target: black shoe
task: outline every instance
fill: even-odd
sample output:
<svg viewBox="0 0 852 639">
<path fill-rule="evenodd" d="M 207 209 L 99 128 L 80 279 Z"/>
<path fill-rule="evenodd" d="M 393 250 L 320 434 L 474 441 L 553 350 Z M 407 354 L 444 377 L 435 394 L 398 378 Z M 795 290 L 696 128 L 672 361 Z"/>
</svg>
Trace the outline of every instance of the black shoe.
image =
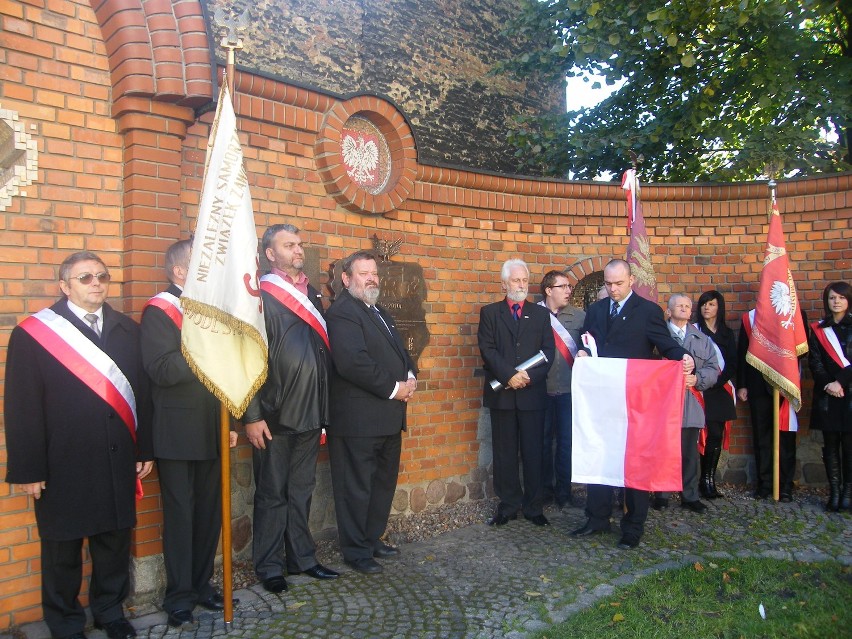
<svg viewBox="0 0 852 639">
<path fill-rule="evenodd" d="M 60 639 L 87 639 L 83 631 L 64 636 Z"/>
<path fill-rule="evenodd" d="M 220 611 L 224 610 L 224 597 L 220 592 L 214 591 L 212 595 L 206 599 L 197 602 L 197 605 L 212 611 Z M 233 598 L 231 603 L 235 606 L 239 604 L 239 599 Z"/>
<path fill-rule="evenodd" d="M 570 536 L 577 537 L 585 537 L 600 533 L 609 532 L 609 527 L 601 529 L 592 527 L 587 523 L 582 526 L 574 530 L 570 534 Z"/>
<path fill-rule="evenodd" d="M 302 574 L 304 574 L 315 579 L 322 580 L 329 580 L 339 578 L 339 573 L 320 564 L 316 564 L 316 565 L 306 570 L 302 571 Z M 291 572 L 290 574 L 295 574 Z"/>
<path fill-rule="evenodd" d="M 702 513 L 707 510 L 707 506 L 699 500 L 693 501 L 684 501 L 681 503 L 681 507 L 692 511 L 696 513 Z"/>
<path fill-rule="evenodd" d="M 542 514 L 532 516 L 526 516 L 525 514 L 525 518 L 532 523 L 537 526 L 549 526 L 550 524 L 549 520 Z"/>
<path fill-rule="evenodd" d="M 95 621 L 95 628 L 103 630 L 110 639 L 128 639 L 136 636 L 136 632 L 134 628 L 126 618 L 123 617 L 109 622 L 101 622 Z"/>
<path fill-rule="evenodd" d="M 508 515 L 497 513 L 488 522 L 488 526 L 501 526 L 506 525 L 509 521 L 517 519 L 517 514 Z"/>
<path fill-rule="evenodd" d="M 278 575 L 280 576 L 275 576 L 264 579 L 262 583 L 265 590 L 272 593 L 277 594 L 288 590 L 288 586 L 284 576 Z"/>
<path fill-rule="evenodd" d="M 659 511 L 667 509 L 669 506 L 669 499 L 667 498 L 655 497 L 653 500 L 651 505 L 653 509 Z"/>
<path fill-rule="evenodd" d="M 345 563 L 355 570 L 365 574 L 375 574 L 383 572 L 383 566 L 371 558 L 358 558 L 360 559 L 349 560 L 345 560 Z"/>
<path fill-rule="evenodd" d="M 639 540 L 626 537 L 622 537 L 618 542 L 617 547 L 624 550 L 635 549 L 639 544 Z"/>
<path fill-rule="evenodd" d="M 168 625 L 177 628 L 188 628 L 195 625 L 195 620 L 190 610 L 182 609 L 178 609 L 168 613 Z"/>
<path fill-rule="evenodd" d="M 793 502 L 791 493 L 787 492 L 781 492 L 779 496 L 779 501 L 783 503 L 789 503 Z"/>
<path fill-rule="evenodd" d="M 379 541 L 378 546 L 374 549 L 373 556 L 376 558 L 380 558 L 385 559 L 399 556 L 400 552 L 398 548 L 389 545 L 383 542 Z"/>
<path fill-rule="evenodd" d="M 759 489 L 753 495 L 754 499 L 758 500 L 762 500 L 767 499 L 770 495 L 772 492 L 764 489 Z"/>
</svg>

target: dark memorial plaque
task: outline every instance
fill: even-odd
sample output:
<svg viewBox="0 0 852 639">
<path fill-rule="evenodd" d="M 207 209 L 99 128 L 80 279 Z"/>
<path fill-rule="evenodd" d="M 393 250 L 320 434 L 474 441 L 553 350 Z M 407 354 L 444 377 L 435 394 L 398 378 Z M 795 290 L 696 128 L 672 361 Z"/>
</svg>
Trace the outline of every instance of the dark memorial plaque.
<svg viewBox="0 0 852 639">
<path fill-rule="evenodd" d="M 425 319 L 423 304 L 426 298 L 426 286 L 422 268 L 418 263 L 393 261 L 389 259 L 402 242 L 395 242 L 391 245 L 377 239 L 374 235 L 375 252 L 378 258 L 378 268 L 381 292 L 378 301 L 394 318 L 396 327 L 411 358 L 416 363 L 429 341 L 429 333 Z M 343 288 L 339 267 L 339 261 L 331 264 L 329 277 L 333 300 Z"/>
</svg>

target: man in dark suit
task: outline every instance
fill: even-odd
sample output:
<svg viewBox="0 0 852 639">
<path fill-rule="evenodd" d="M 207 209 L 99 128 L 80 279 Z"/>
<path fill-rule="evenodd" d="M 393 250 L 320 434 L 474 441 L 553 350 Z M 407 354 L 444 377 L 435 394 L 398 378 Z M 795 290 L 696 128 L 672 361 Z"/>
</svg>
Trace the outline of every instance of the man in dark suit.
<svg viewBox="0 0 852 639">
<path fill-rule="evenodd" d="M 493 484 L 500 503 L 488 525 L 500 526 L 515 518 L 519 509 L 534 525 L 543 526 L 550 524 L 542 512 L 543 501 L 541 472 L 543 455 L 544 415 L 547 404 L 546 376 L 554 359 L 555 344 L 549 313 L 545 307 L 526 302 L 529 285 L 529 269 L 521 259 L 505 261 L 501 270 L 501 281 L 506 297 L 501 301 L 484 306 L 481 310 L 478 331 L 478 342 L 485 369 L 483 404 L 490 410 L 493 454 Z M 517 370 L 518 366 L 541 351 L 548 358 L 546 362 L 526 370 Z M 519 449 L 523 465 L 523 489 L 519 477 L 518 460 Z M 494 378 L 503 385 L 495 392 L 490 383 Z"/>
<path fill-rule="evenodd" d="M 163 605 L 170 626 L 190 628 L 195 622 L 192 611 L 196 604 L 211 610 L 222 610 L 225 602 L 210 582 L 221 528 L 221 493 L 218 426 L 219 422 L 219 403 L 193 373 L 181 351 L 182 312 L 179 301 L 189 268 L 191 240 L 182 240 L 171 245 L 165 254 L 165 268 L 170 284 L 167 290 L 150 299 L 143 310 L 141 325 L 143 365 L 151 380 L 154 404 L 153 441 L 163 504 L 163 553 L 167 580 Z"/>
<path fill-rule="evenodd" d="M 91 252 L 79 252 L 68 257 L 59 268 L 59 286 L 65 298 L 24 320 L 11 332 L 6 365 L 5 410 L 8 463 L 6 480 L 34 498 L 36 520 L 41 540 L 42 604 L 45 621 L 53 637 L 85 638 L 86 615 L 77 597 L 81 588 L 83 539 L 87 537 L 92 566 L 88 603 L 97 628 L 103 628 L 110 639 L 126 639 L 137 634 L 122 612 L 122 604 L 129 592 L 131 530 L 136 521 L 135 502 L 142 489 L 140 481 L 152 468 L 149 383 L 142 367 L 138 324 L 105 303 L 111 275 L 101 259 Z"/>
<path fill-rule="evenodd" d="M 608 297 L 592 304 L 587 311 L 582 333 L 588 333 L 594 338 L 598 356 L 605 357 L 635 359 L 653 359 L 655 348 L 666 359 L 684 359 L 684 373 L 691 373 L 694 368 L 694 361 L 684 348 L 673 339 L 666 325 L 661 307 L 633 293 L 632 288 L 635 280 L 626 261 L 617 259 L 609 262 L 604 269 L 604 279 Z M 648 491 L 624 488 L 626 512 L 621 521 L 622 536 L 618 544 L 619 548 L 628 549 L 637 547 L 643 531 L 649 504 Z M 613 491 L 610 486 L 588 485 L 586 511 L 588 522 L 572 532 L 571 536 L 582 537 L 609 530 Z M 591 350 L 587 348 L 578 352 L 578 356 L 587 356 Z"/>
<path fill-rule="evenodd" d="M 275 224 L 265 230 L 261 243 L 272 270 L 262 277 L 260 285 L 269 350 L 268 376 L 262 388 L 252 400 L 243 416 L 247 438 L 253 446 L 253 465 L 255 484 L 252 557 L 256 573 L 267 591 L 277 594 L 287 589 L 284 573 L 305 574 L 316 579 L 336 579 L 340 574 L 320 564 L 316 557 L 316 545 L 308 527 L 322 427 L 329 424 L 328 370 L 330 366 L 327 343 L 328 337 L 319 293 L 309 282 L 304 272 L 305 253 L 298 227 L 288 224 Z"/>
<path fill-rule="evenodd" d="M 358 251 L 342 261 L 342 281 L 345 288 L 331 306 L 327 314 L 328 331 L 334 367 L 331 378 L 331 419 L 328 431 L 328 441 L 340 547 L 346 563 L 357 571 L 370 574 L 382 572 L 383 566 L 373 559 L 397 556 L 400 551 L 380 540 L 386 528 L 397 481 L 401 448 L 401 433 L 406 427 L 407 402 L 413 397 L 416 387 L 416 368 L 405 349 L 392 317 L 376 303 L 380 292 L 377 259 L 368 251 Z"/>
</svg>

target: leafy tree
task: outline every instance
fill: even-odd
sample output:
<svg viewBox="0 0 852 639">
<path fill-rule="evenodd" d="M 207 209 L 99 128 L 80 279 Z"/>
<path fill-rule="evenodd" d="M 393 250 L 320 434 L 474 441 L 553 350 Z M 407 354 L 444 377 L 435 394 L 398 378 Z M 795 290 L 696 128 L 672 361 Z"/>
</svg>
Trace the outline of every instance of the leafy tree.
<svg viewBox="0 0 852 639">
<path fill-rule="evenodd" d="M 520 75 L 541 74 L 547 81 L 558 82 L 561 78 L 603 76 L 607 85 L 624 84 L 598 106 L 545 117 L 519 116 L 510 135 L 521 169 L 551 175 L 589 179 L 607 171 L 618 173 L 626 165 L 630 149 L 643 156 L 642 174 L 657 181 L 729 180 L 749 179 L 768 174 L 811 174 L 852 168 L 852 0 L 522 0 L 522 10 L 505 32 L 532 40 L 530 50 L 499 65 L 495 71 Z M 836 135 L 836 140 L 826 139 L 826 132 Z"/>
</svg>

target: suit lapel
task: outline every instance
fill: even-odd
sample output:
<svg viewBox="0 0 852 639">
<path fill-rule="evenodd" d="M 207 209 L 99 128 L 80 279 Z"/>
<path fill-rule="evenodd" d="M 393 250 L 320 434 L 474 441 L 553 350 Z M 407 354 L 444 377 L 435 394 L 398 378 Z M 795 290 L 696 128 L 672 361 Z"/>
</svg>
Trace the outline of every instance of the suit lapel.
<svg viewBox="0 0 852 639">
<path fill-rule="evenodd" d="M 66 301 L 62 301 L 51 308 L 59 315 L 63 317 L 71 323 L 85 336 L 103 350 L 103 340 L 106 333 L 107 327 L 106 304 L 104 308 L 102 335 L 100 339 L 93 330 L 84 322 L 75 315 L 68 307 Z"/>
<path fill-rule="evenodd" d="M 511 334 L 516 335 L 518 334 L 520 322 L 515 321 L 510 307 L 505 298 L 501 305 L 499 308 L 499 316 L 504 323 Z"/>
<path fill-rule="evenodd" d="M 638 301 L 638 295 L 634 292 L 621 309 L 618 315 L 614 320 L 608 330 L 610 334 L 615 334 L 629 323 Z M 607 316 L 609 313 L 609 305 L 606 308 Z"/>
</svg>

